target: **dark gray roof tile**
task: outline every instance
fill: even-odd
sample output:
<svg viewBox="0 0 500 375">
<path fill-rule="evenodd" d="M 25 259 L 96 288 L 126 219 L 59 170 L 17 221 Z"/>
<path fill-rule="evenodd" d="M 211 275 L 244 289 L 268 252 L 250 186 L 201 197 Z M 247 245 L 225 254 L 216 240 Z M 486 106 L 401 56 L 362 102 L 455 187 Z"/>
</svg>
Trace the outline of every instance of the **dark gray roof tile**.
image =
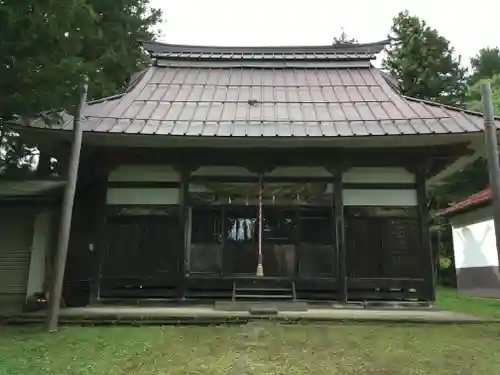
<svg viewBox="0 0 500 375">
<path fill-rule="evenodd" d="M 366 125 L 370 135 L 385 135 L 386 133 L 386 131 L 382 128 L 381 123 L 380 121 L 371 121 Z"/>
<path fill-rule="evenodd" d="M 160 121 L 156 120 L 148 120 L 144 122 L 146 123 L 145 124 L 141 131 L 141 134 L 155 134 L 157 130 L 160 126 Z"/>
<path fill-rule="evenodd" d="M 408 121 L 417 134 L 428 134 L 433 133 L 432 129 L 428 126 L 424 120 L 420 119 L 412 119 Z M 400 120 L 403 121 L 407 121 L 405 120 Z"/>
<path fill-rule="evenodd" d="M 94 131 L 99 132 L 109 132 L 113 127 L 117 121 L 117 119 L 115 118 L 104 118 L 99 122 L 97 123 L 96 128 L 93 129 Z"/>
<path fill-rule="evenodd" d="M 431 129 L 432 133 L 449 133 L 451 132 L 449 128 L 445 126 L 441 120 L 437 118 L 425 118 L 424 121 L 428 128 Z"/>
<path fill-rule="evenodd" d="M 460 126 L 463 131 L 471 131 L 473 132 L 479 130 L 474 120 L 472 120 L 471 116 L 463 113 L 448 110 L 447 109 L 445 113 L 450 117 L 446 119 L 441 120 L 443 121 L 447 120 L 449 123 L 448 127 L 453 128 L 453 131 L 456 132 L 456 128 L 460 122 Z M 483 126 L 482 121 L 479 125 Z"/>
<path fill-rule="evenodd" d="M 206 123 L 202 122 L 198 122 L 195 124 L 201 128 L 199 135 L 206 136 L 214 136 L 218 135 L 219 130 L 220 131 L 222 136 L 225 133 L 229 133 L 230 131 L 230 126 L 220 126 L 219 123 L 213 122 L 208 122 Z M 226 124 L 229 125 L 231 124 Z"/>
<path fill-rule="evenodd" d="M 172 131 L 171 129 L 171 134 L 176 136 L 191 135 L 188 131 L 190 127 L 190 125 L 188 122 L 180 121 L 176 121 L 178 122 L 174 122 L 174 125 Z M 194 134 L 197 135 L 199 134 Z"/>
<path fill-rule="evenodd" d="M 160 121 L 160 125 L 156 131 L 157 132 L 154 134 L 167 135 L 173 134 L 172 131 L 174 127 L 174 122 L 170 121 Z"/>
<path fill-rule="evenodd" d="M 244 121 L 238 121 L 237 123 L 233 124 L 232 123 L 231 129 L 232 127 L 232 131 L 229 135 L 240 137 L 244 137 L 247 136 L 247 126 L 250 126 Z"/>
<path fill-rule="evenodd" d="M 126 128 L 126 132 L 129 133 L 134 133 L 138 134 L 141 133 L 142 130 L 146 124 L 146 120 L 132 120 L 128 127 Z"/>
<path fill-rule="evenodd" d="M 381 120 L 379 123 L 382 129 L 385 134 L 390 135 L 404 134 L 401 130 L 401 125 L 403 124 L 399 124 L 395 123 L 398 121 L 388 120 Z M 405 123 L 404 121 L 401 123 Z"/>
</svg>

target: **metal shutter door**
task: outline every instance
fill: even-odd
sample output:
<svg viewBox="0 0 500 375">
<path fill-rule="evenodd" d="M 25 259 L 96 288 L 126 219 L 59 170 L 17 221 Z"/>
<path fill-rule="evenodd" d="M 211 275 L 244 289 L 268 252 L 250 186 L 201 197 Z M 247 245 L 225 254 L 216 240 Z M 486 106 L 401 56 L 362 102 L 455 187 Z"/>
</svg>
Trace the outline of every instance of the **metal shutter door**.
<svg viewBox="0 0 500 375">
<path fill-rule="evenodd" d="M 34 213 L 27 210 L 8 208 L 10 209 L 0 208 L 0 307 L 4 308 L 19 309 L 24 305 L 29 270 L 31 246 L 32 246 L 34 223 Z"/>
</svg>

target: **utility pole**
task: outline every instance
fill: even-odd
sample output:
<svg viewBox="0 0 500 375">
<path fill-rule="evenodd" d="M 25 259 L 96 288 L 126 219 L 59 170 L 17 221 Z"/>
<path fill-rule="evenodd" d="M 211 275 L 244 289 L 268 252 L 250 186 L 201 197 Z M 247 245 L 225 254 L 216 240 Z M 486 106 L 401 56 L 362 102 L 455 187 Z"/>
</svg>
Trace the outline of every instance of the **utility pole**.
<svg viewBox="0 0 500 375">
<path fill-rule="evenodd" d="M 491 88 L 489 82 L 481 85 L 482 105 L 483 105 L 484 119 L 485 145 L 487 157 L 489 174 L 489 179 L 492 198 L 492 205 L 494 222 L 496 239 L 497 255 L 500 264 L 500 166 L 495 121 L 493 109 Z"/>
<path fill-rule="evenodd" d="M 74 115 L 73 126 L 73 138 L 70 159 L 68 165 L 67 181 L 65 185 L 60 225 L 57 244 L 54 266 L 54 271 L 51 288 L 49 296 L 49 306 L 46 317 L 46 329 L 49 333 L 57 331 L 60 306 L 63 286 L 63 282 L 70 234 L 72 216 L 79 164 L 83 132 L 81 121 L 81 113 L 87 99 L 87 92 L 88 88 L 87 79 L 85 76 L 82 93 Z"/>
</svg>

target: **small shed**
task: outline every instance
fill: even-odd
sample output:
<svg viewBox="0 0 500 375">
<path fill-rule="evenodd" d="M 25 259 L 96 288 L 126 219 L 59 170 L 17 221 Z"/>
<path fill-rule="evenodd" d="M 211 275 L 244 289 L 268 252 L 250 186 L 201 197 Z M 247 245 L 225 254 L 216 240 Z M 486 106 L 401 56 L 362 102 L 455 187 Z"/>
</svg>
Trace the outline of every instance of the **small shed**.
<svg viewBox="0 0 500 375">
<path fill-rule="evenodd" d="M 44 291 L 46 265 L 50 251 L 54 246 L 58 201 L 63 181 L 45 181 L 41 180 L 13 181 L 2 179 L 0 183 L 0 315 L 7 315 L 20 312 L 25 306 L 27 298 L 36 293 L 40 293 Z"/>
<path fill-rule="evenodd" d="M 449 218 L 452 230 L 455 263 L 458 289 L 469 294 L 484 297 L 500 297 L 500 287 L 499 256 L 496 241 L 491 194 L 491 190 L 487 188 L 461 201 L 442 212 Z"/>
</svg>

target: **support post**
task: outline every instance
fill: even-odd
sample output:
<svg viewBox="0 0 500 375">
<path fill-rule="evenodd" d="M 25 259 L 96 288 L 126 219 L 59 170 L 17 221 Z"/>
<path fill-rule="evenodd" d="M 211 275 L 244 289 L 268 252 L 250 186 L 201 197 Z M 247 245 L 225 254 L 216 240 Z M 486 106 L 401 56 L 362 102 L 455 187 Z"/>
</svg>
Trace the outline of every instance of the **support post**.
<svg viewBox="0 0 500 375">
<path fill-rule="evenodd" d="M 106 203 L 107 187 L 109 171 L 109 167 L 106 153 L 100 149 L 92 160 L 91 166 L 99 166 L 98 171 L 95 172 L 91 190 L 93 199 L 95 199 L 92 203 L 94 207 L 92 213 L 95 221 L 92 227 L 92 232 L 91 243 L 89 243 L 89 249 L 92 253 L 92 271 L 90 284 L 89 303 L 93 304 L 97 303 L 100 297 L 100 284 L 102 260 L 106 244 Z"/>
<path fill-rule="evenodd" d="M 417 199 L 419 219 L 422 257 L 422 268 L 425 273 L 425 297 L 430 303 L 435 301 L 436 282 L 435 265 L 433 250 L 431 244 L 429 226 L 430 225 L 429 212 L 427 202 L 426 179 L 426 164 L 424 161 L 420 166 L 416 168 L 416 181 Z"/>
<path fill-rule="evenodd" d="M 485 140 L 485 145 L 487 156 L 489 175 L 489 180 L 492 197 L 493 214 L 496 238 L 497 256 L 500 264 L 500 166 L 497 140 L 494 114 L 493 109 L 491 88 L 489 83 L 481 84 L 482 101 L 484 116 Z"/>
<path fill-rule="evenodd" d="M 77 180 L 83 132 L 81 121 L 81 112 L 86 102 L 88 85 L 85 77 L 85 82 L 83 86 L 83 92 L 81 96 L 75 112 L 73 126 L 73 139 L 70 159 L 68 167 L 68 176 L 64 191 L 63 203 L 54 267 L 54 271 L 49 299 L 49 307 L 47 311 L 46 322 L 46 331 L 53 332 L 57 330 L 64 276 L 71 225 L 72 214 Z"/>
<path fill-rule="evenodd" d="M 188 260 L 187 253 L 189 250 L 189 245 L 187 242 L 187 225 L 189 205 L 188 197 L 189 191 L 190 170 L 186 164 L 179 167 L 181 183 L 180 188 L 180 210 L 179 214 L 181 238 L 181 245 L 179 250 L 178 275 L 178 297 L 182 299 L 185 297 L 187 286 L 186 280 L 188 267 L 187 260 Z"/>
<path fill-rule="evenodd" d="M 334 170 L 334 207 L 335 221 L 337 265 L 338 293 L 338 299 L 340 303 L 347 303 L 348 296 L 347 295 L 347 281 L 346 258 L 346 248 L 345 233 L 344 216 L 343 193 L 343 181 L 342 183 L 343 168 L 340 166 Z"/>
<path fill-rule="evenodd" d="M 258 209 L 258 262 L 256 272 L 257 277 L 264 277 L 263 260 L 262 256 L 263 236 L 263 214 L 262 210 L 263 210 L 262 204 L 263 194 L 263 174 L 262 171 L 259 175 L 259 186 Z"/>
</svg>

